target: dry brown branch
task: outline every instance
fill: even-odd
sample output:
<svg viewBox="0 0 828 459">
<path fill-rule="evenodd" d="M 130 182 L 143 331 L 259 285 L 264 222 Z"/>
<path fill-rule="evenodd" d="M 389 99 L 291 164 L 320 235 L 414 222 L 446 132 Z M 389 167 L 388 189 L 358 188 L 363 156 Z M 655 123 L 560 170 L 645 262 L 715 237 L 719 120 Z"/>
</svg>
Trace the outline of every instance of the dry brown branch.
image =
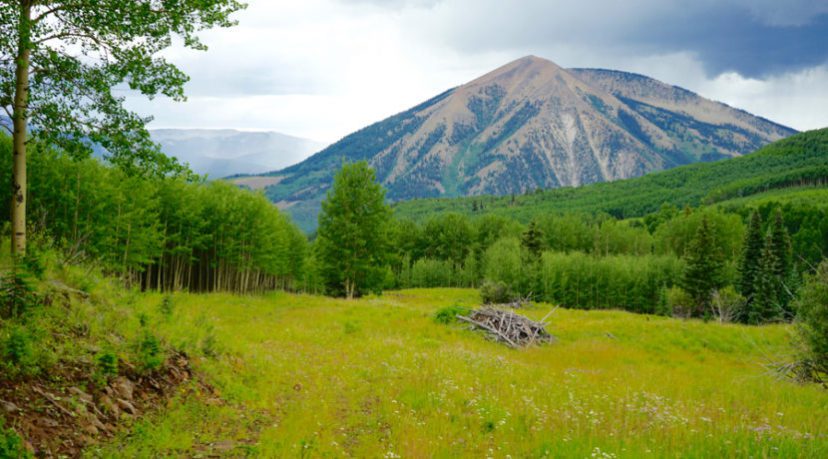
<svg viewBox="0 0 828 459">
<path fill-rule="evenodd" d="M 524 316 L 517 314 L 510 310 L 500 309 L 492 307 L 484 307 L 472 312 L 469 317 L 458 315 L 458 319 L 471 324 L 488 332 L 493 339 L 503 342 L 513 348 L 517 348 L 537 343 L 550 343 L 555 339 L 545 330 L 546 320 L 554 309 L 540 322 L 535 322 Z"/>
</svg>

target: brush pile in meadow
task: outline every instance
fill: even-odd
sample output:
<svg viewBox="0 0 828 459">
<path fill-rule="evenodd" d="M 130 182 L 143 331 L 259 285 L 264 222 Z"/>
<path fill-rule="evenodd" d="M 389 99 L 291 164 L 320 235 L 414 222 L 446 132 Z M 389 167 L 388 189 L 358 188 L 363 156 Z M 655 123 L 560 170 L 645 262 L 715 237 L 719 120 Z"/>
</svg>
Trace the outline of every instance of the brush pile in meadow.
<svg viewBox="0 0 828 459">
<path fill-rule="evenodd" d="M 512 311 L 490 307 L 484 307 L 471 312 L 468 317 L 460 315 L 456 316 L 458 319 L 469 323 L 475 327 L 487 331 L 490 337 L 514 348 L 522 347 L 538 343 L 551 343 L 555 338 L 547 332 L 545 328 L 547 324 L 545 320 L 549 315 L 537 323 L 524 316 L 517 314 Z"/>
<path fill-rule="evenodd" d="M 530 298 L 526 297 L 527 298 L 519 298 L 513 301 L 505 303 L 499 304 L 492 304 L 491 306 L 506 308 L 513 309 L 518 309 L 530 307 L 532 306 L 532 302 Z"/>
</svg>

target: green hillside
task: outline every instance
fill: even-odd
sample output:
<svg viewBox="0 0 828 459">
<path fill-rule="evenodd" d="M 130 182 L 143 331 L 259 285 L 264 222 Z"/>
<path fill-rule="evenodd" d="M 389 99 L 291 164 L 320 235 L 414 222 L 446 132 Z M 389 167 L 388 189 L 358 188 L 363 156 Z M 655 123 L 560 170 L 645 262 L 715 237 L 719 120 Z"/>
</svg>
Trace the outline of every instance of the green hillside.
<svg viewBox="0 0 828 459">
<path fill-rule="evenodd" d="M 749 155 L 717 162 L 693 164 L 628 180 L 595 184 L 577 188 L 561 188 L 514 196 L 484 196 L 457 198 L 423 199 L 397 203 L 394 207 L 396 216 L 420 221 L 438 212 L 455 212 L 468 215 L 483 214 L 499 214 L 527 222 L 539 214 L 574 212 L 584 213 L 605 212 L 619 218 L 639 217 L 655 211 L 665 202 L 678 206 L 711 204 L 766 192 L 775 189 L 822 187 L 828 185 L 828 128 L 798 134 L 771 144 Z"/>
</svg>

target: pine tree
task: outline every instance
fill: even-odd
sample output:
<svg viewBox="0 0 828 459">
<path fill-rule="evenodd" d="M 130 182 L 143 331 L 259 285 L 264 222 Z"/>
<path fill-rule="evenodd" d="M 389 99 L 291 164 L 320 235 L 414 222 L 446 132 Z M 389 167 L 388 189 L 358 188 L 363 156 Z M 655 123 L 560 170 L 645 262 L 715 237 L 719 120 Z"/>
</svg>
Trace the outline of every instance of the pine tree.
<svg viewBox="0 0 828 459">
<path fill-rule="evenodd" d="M 739 266 L 740 282 L 740 289 L 741 293 L 747 300 L 748 305 L 751 303 L 755 292 L 757 279 L 760 268 L 760 264 L 763 246 L 762 225 L 762 220 L 761 215 L 758 211 L 754 211 L 751 215 L 749 225 L 745 237 L 743 249 Z"/>
<path fill-rule="evenodd" d="M 544 236 L 542 231 L 534 220 L 530 222 L 530 223 L 526 231 L 524 231 L 521 237 L 521 246 L 525 249 L 532 259 L 536 260 L 540 259 L 541 254 L 544 247 Z"/>
<path fill-rule="evenodd" d="M 704 216 L 694 238 L 689 245 L 685 254 L 686 266 L 683 281 L 683 287 L 689 293 L 696 303 L 695 315 L 700 315 L 708 310 L 713 292 L 722 286 L 722 273 L 724 264 L 721 252 L 718 248 L 712 228 L 706 215 Z"/>
<path fill-rule="evenodd" d="M 376 181 L 374 172 L 364 160 L 353 164 L 345 164 L 336 176 L 332 187 L 323 201 L 319 221 L 317 244 L 318 259 L 327 292 L 336 296 L 345 296 L 350 299 L 366 291 L 381 289 L 384 279 L 384 267 L 387 254 L 387 227 L 390 217 L 390 209 L 384 201 L 385 191 Z"/>
<path fill-rule="evenodd" d="M 761 256 L 760 269 L 757 276 L 753 301 L 747 309 L 747 322 L 751 324 L 759 324 L 779 320 L 782 315 L 782 309 L 779 303 L 779 290 L 781 285 L 776 274 L 781 263 L 774 253 L 773 238 L 771 232 L 766 237 Z"/>
<path fill-rule="evenodd" d="M 770 235 L 771 250 L 776 258 L 776 265 L 773 273 L 776 279 L 778 296 L 777 301 L 780 307 L 785 311 L 790 312 L 789 307 L 791 296 L 789 287 L 792 273 L 792 249 L 790 236 L 784 223 L 784 219 L 781 211 L 778 207 L 774 214 L 773 220 L 771 224 Z"/>
<path fill-rule="evenodd" d="M 543 289 L 541 284 L 540 271 L 540 265 L 542 253 L 545 243 L 544 233 L 533 219 L 525 231 L 521 234 L 521 246 L 527 258 L 525 263 L 527 267 L 526 284 L 526 293 L 536 297 Z"/>
</svg>

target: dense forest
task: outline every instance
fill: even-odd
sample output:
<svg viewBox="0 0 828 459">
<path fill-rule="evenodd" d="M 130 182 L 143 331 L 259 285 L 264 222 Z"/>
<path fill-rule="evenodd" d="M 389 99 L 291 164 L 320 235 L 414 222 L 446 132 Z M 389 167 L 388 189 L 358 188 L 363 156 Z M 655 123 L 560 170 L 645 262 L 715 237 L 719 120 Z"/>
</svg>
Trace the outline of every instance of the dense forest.
<svg viewBox="0 0 828 459">
<path fill-rule="evenodd" d="M 251 292 L 277 288 L 293 288 L 301 277 L 308 246 L 306 237 L 264 197 L 220 181 L 206 183 L 198 177 L 186 173 L 163 177 L 151 177 L 127 173 L 120 168 L 108 166 L 93 158 L 77 161 L 57 150 L 33 143 L 29 159 L 29 226 L 36 241 L 30 251 L 33 258 L 39 250 L 54 248 L 70 263 L 90 262 L 100 265 L 105 272 L 123 279 L 127 284 L 149 289 L 170 290 Z M 11 199 L 9 177 L 5 175 L 0 178 L 0 212 L 8 216 Z M 0 169 L 10 170 L 11 146 L 8 137 L 0 136 Z"/>
</svg>

